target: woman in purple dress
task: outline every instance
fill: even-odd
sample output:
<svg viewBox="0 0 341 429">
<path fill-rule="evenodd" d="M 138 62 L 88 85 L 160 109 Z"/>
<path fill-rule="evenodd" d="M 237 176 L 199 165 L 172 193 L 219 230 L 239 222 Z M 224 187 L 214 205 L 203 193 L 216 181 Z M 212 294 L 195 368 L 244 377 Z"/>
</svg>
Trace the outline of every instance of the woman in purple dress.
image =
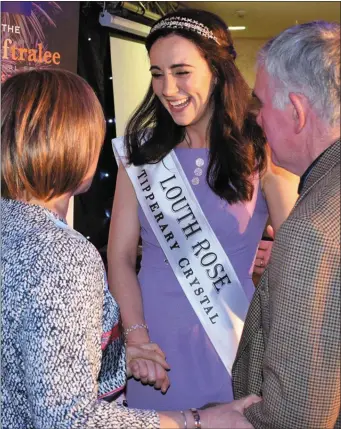
<svg viewBox="0 0 341 429">
<path fill-rule="evenodd" d="M 146 42 L 151 68 L 152 80 L 150 88 L 140 107 L 131 119 L 126 129 L 125 148 L 129 165 L 146 167 L 164 162 L 170 151 L 177 158 L 183 170 L 184 179 L 194 193 L 203 213 L 234 269 L 246 299 L 250 302 L 254 289 L 252 278 L 253 266 L 257 248 L 269 214 L 275 231 L 288 215 L 297 196 L 297 178 L 270 163 L 266 142 L 251 110 L 249 89 L 234 61 L 236 56 L 230 33 L 222 20 L 207 11 L 187 10 L 166 15 L 153 26 Z M 113 208 L 108 249 L 110 289 L 120 306 L 127 342 L 141 344 L 152 341 L 157 343 L 165 354 L 170 367 L 167 379 L 157 364 L 141 360 L 137 360 L 133 372 L 143 380 L 158 379 L 163 380 L 162 391 L 167 390 L 169 377 L 170 386 L 165 394 L 133 379 L 128 383 L 127 396 L 129 406 L 138 408 L 175 409 L 180 407 L 201 406 L 210 402 L 230 402 L 233 398 L 230 374 L 223 362 L 223 356 L 218 353 L 179 281 L 179 274 L 173 270 L 138 201 L 138 196 L 124 166 L 120 163 Z M 142 263 L 138 278 L 135 273 L 136 252 L 140 234 L 142 238 Z M 159 210 L 159 201 L 153 208 Z M 208 279 L 201 278 L 203 285 Z"/>
</svg>

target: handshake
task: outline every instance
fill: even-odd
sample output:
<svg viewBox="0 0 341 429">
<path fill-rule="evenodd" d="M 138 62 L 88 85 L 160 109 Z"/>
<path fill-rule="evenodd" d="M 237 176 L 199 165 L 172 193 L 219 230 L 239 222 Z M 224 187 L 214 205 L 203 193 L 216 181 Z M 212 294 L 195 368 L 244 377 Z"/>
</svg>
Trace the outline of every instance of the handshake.
<svg viewBox="0 0 341 429">
<path fill-rule="evenodd" d="M 161 427 L 189 428 L 240 429 L 252 429 L 253 427 L 244 415 L 244 411 L 251 405 L 262 400 L 257 395 L 251 395 L 227 404 L 214 403 L 210 403 L 200 408 L 198 413 L 199 423 L 195 420 L 190 410 L 178 412 L 164 412 L 160 413 L 160 419 Z M 144 343 L 140 344 L 126 343 L 127 376 L 140 380 L 144 384 L 152 385 L 156 389 L 160 389 L 162 393 L 166 393 L 169 387 L 170 383 L 168 375 L 169 367 L 164 354 L 157 344 L 153 343 Z"/>
<path fill-rule="evenodd" d="M 213 428 L 236 429 L 253 429 L 252 424 L 244 417 L 244 411 L 251 405 L 261 401 L 261 398 L 255 395 L 251 395 L 227 404 L 221 404 L 215 403 L 207 404 L 199 410 L 201 410 L 200 414 L 202 422 L 202 428 Z"/>
</svg>

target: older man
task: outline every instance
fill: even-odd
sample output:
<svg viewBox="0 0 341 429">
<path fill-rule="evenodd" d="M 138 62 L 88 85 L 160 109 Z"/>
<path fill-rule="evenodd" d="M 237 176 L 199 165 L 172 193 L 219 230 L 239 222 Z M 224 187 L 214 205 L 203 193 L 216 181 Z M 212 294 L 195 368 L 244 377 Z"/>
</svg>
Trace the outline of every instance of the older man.
<svg viewBox="0 0 341 429">
<path fill-rule="evenodd" d="M 288 29 L 266 44 L 259 54 L 257 75 L 254 94 L 260 103 L 258 122 L 264 130 L 272 150 L 272 158 L 275 163 L 301 176 L 298 202 L 277 233 L 269 266 L 262 278 L 250 307 L 233 370 L 235 398 L 239 398 L 251 393 L 261 395 L 263 400 L 247 409 L 245 415 L 253 426 L 258 429 L 312 429 L 341 428 L 340 405 L 340 28 L 339 24 L 319 21 L 296 26 Z"/>
</svg>

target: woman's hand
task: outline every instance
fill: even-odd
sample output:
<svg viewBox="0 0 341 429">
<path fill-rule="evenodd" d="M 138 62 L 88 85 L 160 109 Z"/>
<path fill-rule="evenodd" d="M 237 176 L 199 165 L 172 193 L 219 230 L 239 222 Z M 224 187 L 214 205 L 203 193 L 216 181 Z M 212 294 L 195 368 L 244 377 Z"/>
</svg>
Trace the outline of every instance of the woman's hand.
<svg viewBox="0 0 341 429">
<path fill-rule="evenodd" d="M 271 254 L 273 243 L 274 235 L 274 231 L 271 225 L 268 225 L 268 226 L 266 230 L 269 236 L 272 240 L 261 240 L 257 251 L 254 267 L 254 273 L 259 274 L 257 275 L 262 275 L 266 268 L 269 262 Z"/>
<path fill-rule="evenodd" d="M 127 365 L 127 376 L 130 377 L 132 376 L 136 379 L 141 380 L 141 383 L 153 385 L 155 389 L 160 389 L 163 394 L 168 390 L 170 383 L 167 372 L 170 368 L 165 358 L 164 354 L 158 345 L 154 343 L 144 343 L 140 344 L 134 343 L 127 343 L 126 347 Z"/>
</svg>

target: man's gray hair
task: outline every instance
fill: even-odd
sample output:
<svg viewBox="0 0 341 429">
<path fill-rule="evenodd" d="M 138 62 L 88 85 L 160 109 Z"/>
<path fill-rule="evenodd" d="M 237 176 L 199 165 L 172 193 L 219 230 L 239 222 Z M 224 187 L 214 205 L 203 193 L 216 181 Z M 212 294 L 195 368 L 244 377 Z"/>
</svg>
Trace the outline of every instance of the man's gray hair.
<svg viewBox="0 0 341 429">
<path fill-rule="evenodd" d="M 275 94 L 273 102 L 275 107 L 282 109 L 289 101 L 289 92 L 303 93 L 309 100 L 319 117 L 334 126 L 340 118 L 340 24 L 322 21 L 314 21 L 289 28 L 265 44 L 258 54 L 258 67 L 263 66 L 268 74 L 273 80 Z"/>
</svg>

